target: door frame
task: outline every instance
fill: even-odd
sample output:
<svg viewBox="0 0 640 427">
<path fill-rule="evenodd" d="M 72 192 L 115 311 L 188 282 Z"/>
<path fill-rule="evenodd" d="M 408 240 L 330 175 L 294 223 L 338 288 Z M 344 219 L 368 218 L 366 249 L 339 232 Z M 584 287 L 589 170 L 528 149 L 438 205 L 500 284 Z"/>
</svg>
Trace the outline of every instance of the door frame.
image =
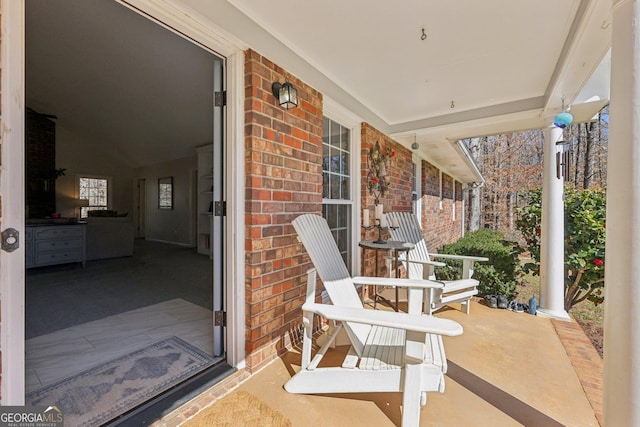
<svg viewBox="0 0 640 427">
<path fill-rule="evenodd" d="M 226 197 L 228 215 L 225 219 L 224 242 L 225 251 L 224 280 L 224 307 L 227 313 L 226 340 L 226 349 L 227 363 L 239 369 L 245 368 L 245 310 L 244 215 L 244 178 L 245 174 L 244 153 L 244 62 L 245 54 L 241 47 L 230 42 L 236 38 L 218 27 L 214 28 L 184 6 L 184 9 L 165 1 L 153 0 L 113 0 L 123 5 L 188 39 L 226 60 L 226 83 L 227 101 L 224 128 L 224 160 L 225 166 L 224 193 Z"/>
<path fill-rule="evenodd" d="M 2 374 L 1 383 L 1 405 L 24 405 L 25 385 L 25 344 L 24 340 L 25 324 L 25 247 L 24 150 L 25 83 L 24 62 L 25 43 L 24 24 L 24 0 L 1 0 L 1 19 L 2 35 L 0 57 L 2 68 L 0 101 L 2 116 L 1 138 L 2 162 L 0 185 L 0 196 L 2 197 L 1 226 L 3 230 L 10 227 L 19 231 L 20 248 L 10 253 L 0 250 L 0 309 L 2 313 L 0 343 Z"/>
<path fill-rule="evenodd" d="M 143 177 L 134 179 L 134 223 L 136 228 L 135 233 L 135 238 L 144 239 L 146 234 L 145 228 L 146 226 L 146 178 Z"/>
<path fill-rule="evenodd" d="M 227 214 L 225 221 L 224 309 L 227 313 L 227 323 L 225 336 L 227 363 L 239 369 L 245 368 L 245 276 L 244 245 L 245 235 L 244 224 L 245 204 L 244 189 L 245 185 L 244 122 L 244 66 L 245 54 L 241 47 L 230 42 L 237 38 L 219 28 L 206 25 L 206 21 L 199 19 L 198 15 L 164 1 L 150 0 L 113 0 L 151 19 L 160 25 L 183 36 L 218 55 L 226 59 L 226 83 L 227 101 L 224 128 L 224 159 L 225 167 L 224 192 L 227 204 Z"/>
<path fill-rule="evenodd" d="M 244 50 L 228 42 L 230 37 L 206 25 L 185 11 L 167 3 L 153 0 L 113 0 L 152 19 L 157 23 L 192 40 L 226 59 L 227 114 L 225 120 L 225 159 L 227 207 L 225 250 L 225 306 L 227 310 L 227 363 L 239 369 L 245 366 L 244 230 Z M 2 165 L 0 185 L 0 196 L 3 201 L 0 222 L 3 228 L 14 227 L 24 236 L 24 180 L 25 22 L 25 0 L 0 0 L 2 37 L 0 52 L 1 74 L 0 102 L 2 114 Z M 0 343 L 2 369 L 0 405 L 24 405 L 25 383 L 25 359 L 24 354 L 25 308 L 24 238 L 20 238 L 21 248 L 11 253 L 0 252 L 0 308 L 2 313 Z"/>
</svg>

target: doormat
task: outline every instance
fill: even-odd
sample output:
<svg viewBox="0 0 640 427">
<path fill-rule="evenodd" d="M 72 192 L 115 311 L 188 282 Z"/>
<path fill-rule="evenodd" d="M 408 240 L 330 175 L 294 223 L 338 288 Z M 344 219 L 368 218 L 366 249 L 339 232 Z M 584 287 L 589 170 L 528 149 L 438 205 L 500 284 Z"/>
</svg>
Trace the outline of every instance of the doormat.
<svg viewBox="0 0 640 427">
<path fill-rule="evenodd" d="M 26 394 L 27 404 L 41 406 L 55 405 L 60 408 L 64 416 L 65 426 L 98 426 L 126 412 L 147 401 L 209 366 L 215 361 L 203 352 L 177 337 L 173 336 L 146 346 L 129 354 L 101 364 L 65 379 Z"/>
<path fill-rule="evenodd" d="M 233 392 L 200 411 L 192 418 L 183 423 L 180 427 L 198 427 L 205 426 L 228 427 L 292 427 L 291 421 L 262 401 L 246 391 L 241 390 Z"/>
</svg>

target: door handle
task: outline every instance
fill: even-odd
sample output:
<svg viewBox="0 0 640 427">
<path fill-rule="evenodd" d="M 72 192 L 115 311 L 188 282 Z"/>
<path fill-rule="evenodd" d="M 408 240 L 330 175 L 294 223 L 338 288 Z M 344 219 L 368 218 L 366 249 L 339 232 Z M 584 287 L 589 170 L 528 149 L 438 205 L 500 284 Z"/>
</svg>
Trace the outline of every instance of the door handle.
<svg viewBox="0 0 640 427">
<path fill-rule="evenodd" d="M 19 248 L 19 232 L 13 228 L 9 228 L 2 231 L 1 236 L 1 249 L 7 252 L 12 252 Z"/>
</svg>

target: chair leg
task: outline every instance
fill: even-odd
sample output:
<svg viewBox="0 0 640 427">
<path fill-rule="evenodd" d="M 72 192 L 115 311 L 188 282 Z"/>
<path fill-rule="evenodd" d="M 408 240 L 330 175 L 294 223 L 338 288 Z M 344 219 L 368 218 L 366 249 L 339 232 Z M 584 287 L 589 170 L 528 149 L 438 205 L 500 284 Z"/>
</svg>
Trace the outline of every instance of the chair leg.
<svg viewBox="0 0 640 427">
<path fill-rule="evenodd" d="M 466 300 L 461 303 L 461 307 L 462 311 L 466 314 L 470 314 L 470 300 Z"/>
<path fill-rule="evenodd" d="M 423 400 L 422 396 L 423 394 L 420 389 L 422 369 L 421 368 L 421 364 L 407 364 L 405 368 L 404 384 L 403 395 L 402 422 L 402 427 L 409 427 L 418 426 L 420 422 L 420 411 Z M 426 403 L 426 392 L 424 402 Z"/>
<path fill-rule="evenodd" d="M 426 406 L 427 402 L 427 393 L 425 392 L 421 392 L 420 405 L 421 406 L 423 407 Z"/>
</svg>

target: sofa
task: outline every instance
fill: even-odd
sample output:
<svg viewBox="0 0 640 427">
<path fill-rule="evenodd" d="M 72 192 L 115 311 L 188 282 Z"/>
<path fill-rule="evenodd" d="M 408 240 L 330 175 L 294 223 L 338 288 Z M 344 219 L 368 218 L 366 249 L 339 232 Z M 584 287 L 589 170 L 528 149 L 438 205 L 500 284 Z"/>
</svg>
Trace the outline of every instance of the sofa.
<svg viewBox="0 0 640 427">
<path fill-rule="evenodd" d="M 91 216 L 86 219 L 87 223 L 86 232 L 86 242 L 87 260 L 95 260 L 128 256 L 133 256 L 133 249 L 135 233 L 134 224 L 130 217 L 122 216 Z"/>
</svg>

